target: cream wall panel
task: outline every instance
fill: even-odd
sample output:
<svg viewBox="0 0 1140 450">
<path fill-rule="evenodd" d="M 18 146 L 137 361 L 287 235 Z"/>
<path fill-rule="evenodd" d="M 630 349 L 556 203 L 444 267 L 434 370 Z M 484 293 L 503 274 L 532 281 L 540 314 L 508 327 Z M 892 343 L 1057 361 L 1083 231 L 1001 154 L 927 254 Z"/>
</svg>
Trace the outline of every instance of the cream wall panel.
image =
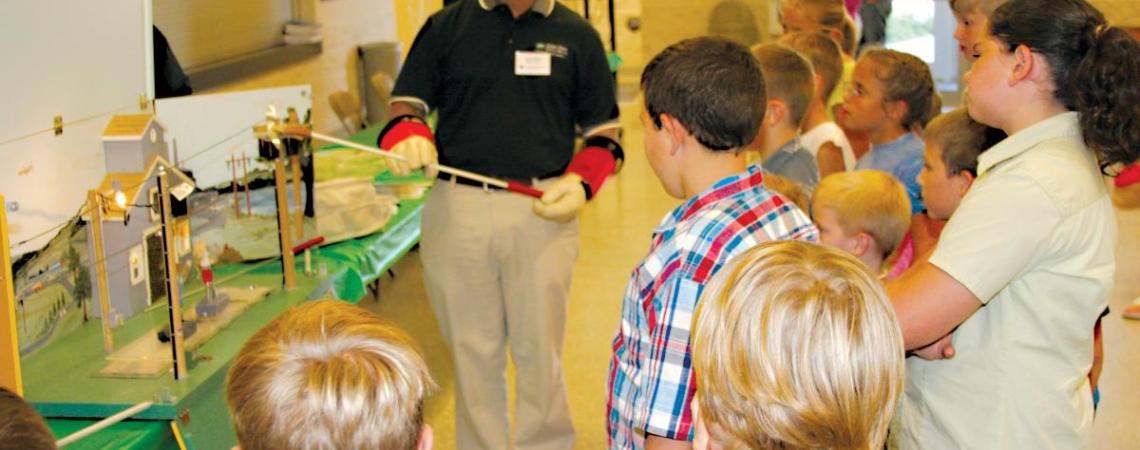
<svg viewBox="0 0 1140 450">
<path fill-rule="evenodd" d="M 394 2 L 404 3 L 405 0 L 384 1 L 366 0 L 345 0 L 323 1 L 310 0 L 315 2 L 315 20 L 322 25 L 324 37 L 322 54 L 317 57 L 224 85 L 204 92 L 210 93 L 307 84 L 312 85 L 313 122 L 315 131 L 342 135 L 343 130 L 328 102 L 328 95 L 339 90 L 345 90 L 362 99 L 357 69 L 357 47 L 362 44 L 397 40 L 396 11 Z"/>
<path fill-rule="evenodd" d="M 153 0 L 154 22 L 167 38 L 183 69 L 192 68 L 270 47 L 282 42 L 283 24 L 293 18 L 292 0 Z"/>
<path fill-rule="evenodd" d="M 653 56 L 671 44 L 683 39 L 708 34 L 713 10 L 720 4 L 736 4 L 751 11 L 753 21 L 757 31 L 757 35 L 763 37 L 768 35 L 768 25 L 769 5 L 767 0 L 731 0 L 709 1 L 674 0 L 641 0 L 642 8 L 642 23 L 643 61 L 647 62 Z"/>
<path fill-rule="evenodd" d="M 1131 27 L 1140 27 L 1140 1 L 1136 0 L 1090 0 L 1090 2 L 1103 12 L 1110 23 L 1116 26 Z"/>
<path fill-rule="evenodd" d="M 405 57 L 416 35 L 429 16 L 442 8 L 443 0 L 392 0 L 395 5 L 395 11 L 398 39 L 402 44 Z"/>
</svg>

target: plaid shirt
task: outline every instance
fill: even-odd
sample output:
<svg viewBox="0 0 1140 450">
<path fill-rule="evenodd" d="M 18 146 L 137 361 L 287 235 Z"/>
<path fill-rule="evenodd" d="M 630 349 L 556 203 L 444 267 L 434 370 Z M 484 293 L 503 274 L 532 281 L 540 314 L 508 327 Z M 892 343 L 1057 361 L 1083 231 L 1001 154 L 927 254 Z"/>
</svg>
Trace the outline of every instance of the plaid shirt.
<svg viewBox="0 0 1140 450">
<path fill-rule="evenodd" d="M 790 202 L 762 186 L 763 177 L 758 166 L 752 166 L 746 172 L 723 179 L 708 190 L 684 203 L 667 215 L 653 233 L 650 252 L 633 272 L 625 292 L 620 327 L 613 342 L 613 352 L 608 376 L 607 427 L 610 449 L 644 449 L 646 433 L 678 440 L 691 440 L 692 423 L 689 405 L 695 391 L 690 350 L 690 328 L 697 301 L 706 283 L 731 257 L 765 241 L 785 239 L 818 240 L 818 231 L 805 214 Z"/>
</svg>

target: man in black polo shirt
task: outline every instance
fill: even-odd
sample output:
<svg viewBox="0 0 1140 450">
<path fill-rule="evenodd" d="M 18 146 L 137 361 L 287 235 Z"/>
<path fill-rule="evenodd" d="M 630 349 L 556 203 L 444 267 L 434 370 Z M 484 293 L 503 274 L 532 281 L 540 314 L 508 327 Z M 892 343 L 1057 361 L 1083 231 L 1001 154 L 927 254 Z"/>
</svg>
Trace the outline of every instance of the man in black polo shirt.
<svg viewBox="0 0 1140 450">
<path fill-rule="evenodd" d="M 616 142 L 618 124 L 613 82 L 598 34 L 586 21 L 553 0 L 460 0 L 430 17 L 417 36 L 394 88 L 390 122 L 380 137 L 380 146 L 404 156 L 408 162 L 389 161 L 394 173 L 401 174 L 422 167 L 432 177 L 435 162 L 501 178 L 531 183 L 546 193 L 539 201 L 441 174 L 425 203 L 421 252 L 428 295 L 454 359 L 457 380 L 456 431 L 458 449 L 510 449 L 505 372 L 508 345 L 518 374 L 515 449 L 571 449 L 574 437 L 560 364 L 572 268 L 578 253 L 577 214 L 614 169 L 622 151 Z M 431 109 L 438 112 L 439 122 L 435 135 L 421 120 Z M 586 146 L 574 153 L 576 127 L 586 134 Z"/>
</svg>

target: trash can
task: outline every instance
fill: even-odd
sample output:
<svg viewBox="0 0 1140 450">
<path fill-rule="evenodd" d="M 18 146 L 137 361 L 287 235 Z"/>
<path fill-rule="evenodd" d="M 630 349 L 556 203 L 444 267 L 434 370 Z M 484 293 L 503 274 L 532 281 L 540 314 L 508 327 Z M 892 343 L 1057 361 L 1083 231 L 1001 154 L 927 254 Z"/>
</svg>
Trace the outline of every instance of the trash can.
<svg viewBox="0 0 1140 450">
<path fill-rule="evenodd" d="M 401 67 L 402 45 L 398 42 L 377 42 L 359 46 L 358 51 L 362 72 L 360 78 L 366 115 L 366 119 L 369 124 L 382 124 L 386 122 L 388 108 L 387 101 L 371 85 L 370 81 L 374 74 L 383 73 L 388 75 L 394 80 L 397 76 Z"/>
</svg>

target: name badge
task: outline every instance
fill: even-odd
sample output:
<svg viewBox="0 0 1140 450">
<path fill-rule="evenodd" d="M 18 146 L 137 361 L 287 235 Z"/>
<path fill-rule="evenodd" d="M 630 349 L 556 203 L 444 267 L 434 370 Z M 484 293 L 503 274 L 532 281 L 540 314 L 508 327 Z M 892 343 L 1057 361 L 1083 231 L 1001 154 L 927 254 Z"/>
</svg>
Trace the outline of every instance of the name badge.
<svg viewBox="0 0 1140 450">
<path fill-rule="evenodd" d="M 551 54 L 545 52 L 523 51 L 515 51 L 515 75 L 520 76 L 551 76 Z"/>
</svg>

